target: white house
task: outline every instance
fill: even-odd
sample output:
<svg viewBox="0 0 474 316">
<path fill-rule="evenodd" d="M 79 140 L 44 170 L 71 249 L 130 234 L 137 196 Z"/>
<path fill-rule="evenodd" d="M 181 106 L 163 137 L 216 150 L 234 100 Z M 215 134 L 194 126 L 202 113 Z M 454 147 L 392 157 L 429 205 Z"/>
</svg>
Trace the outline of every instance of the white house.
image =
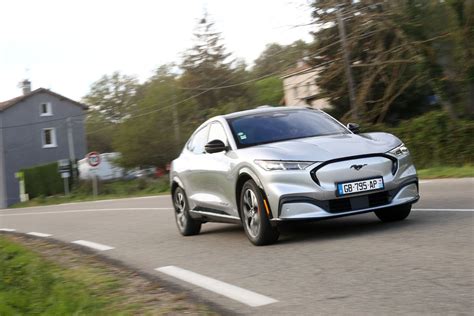
<svg viewBox="0 0 474 316">
<path fill-rule="evenodd" d="M 310 66 L 303 61 L 300 61 L 295 68 L 289 69 L 283 77 L 282 75 L 283 82 L 284 96 L 283 105 L 308 105 L 317 109 L 326 109 L 331 107 L 327 100 L 318 96 L 320 91 L 316 83 L 316 79 L 318 75 L 318 70 Z"/>
</svg>

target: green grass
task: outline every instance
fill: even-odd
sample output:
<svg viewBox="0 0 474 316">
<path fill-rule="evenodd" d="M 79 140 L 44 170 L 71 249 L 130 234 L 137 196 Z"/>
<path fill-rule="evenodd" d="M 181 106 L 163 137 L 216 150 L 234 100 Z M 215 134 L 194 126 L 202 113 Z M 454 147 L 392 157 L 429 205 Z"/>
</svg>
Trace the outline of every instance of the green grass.
<svg viewBox="0 0 474 316">
<path fill-rule="evenodd" d="M 10 207 L 14 208 L 60 204 L 64 203 L 79 202 L 109 199 L 134 197 L 156 195 L 169 193 L 169 183 L 167 177 L 155 180 L 151 179 L 140 179 L 128 181 L 121 181 L 105 182 L 99 183 L 99 194 L 96 198 L 92 194 L 92 185 L 91 181 L 82 181 L 71 190 L 71 194 L 69 196 L 59 195 L 50 196 L 46 197 L 42 196 L 32 199 L 26 202 L 18 203 Z"/>
<path fill-rule="evenodd" d="M 0 316 L 19 315 L 175 315 L 179 314 L 202 315 L 217 315 L 206 306 L 189 301 L 184 292 L 174 294 L 165 290 L 155 281 L 139 276 L 135 271 L 103 261 L 94 254 L 84 253 L 69 246 L 37 239 L 26 238 L 19 235 L 0 235 Z"/>
<path fill-rule="evenodd" d="M 97 294 L 101 290 L 119 281 L 99 274 L 94 274 L 92 283 L 90 272 L 82 270 L 72 271 L 64 270 L 52 263 L 44 260 L 36 254 L 24 247 L 0 236 L 0 315 L 66 315 L 77 314 L 98 315 L 105 312 L 105 308 L 110 299 Z"/>
<path fill-rule="evenodd" d="M 457 178 L 470 177 L 474 177 L 474 165 L 466 165 L 461 167 L 451 167 L 445 166 L 428 168 L 426 169 L 422 169 L 418 170 L 418 174 L 420 178 L 424 179 L 447 178 Z"/>
</svg>

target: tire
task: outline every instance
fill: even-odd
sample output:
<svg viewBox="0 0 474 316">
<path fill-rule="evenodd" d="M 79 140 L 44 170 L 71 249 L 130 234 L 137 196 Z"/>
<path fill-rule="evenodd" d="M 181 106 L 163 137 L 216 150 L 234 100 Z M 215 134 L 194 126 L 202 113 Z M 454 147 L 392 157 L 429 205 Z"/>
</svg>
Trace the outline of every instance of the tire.
<svg viewBox="0 0 474 316">
<path fill-rule="evenodd" d="M 411 204 L 405 204 L 403 205 L 395 206 L 388 208 L 376 211 L 375 212 L 376 216 L 383 222 L 391 222 L 405 220 L 403 219 L 407 218 L 411 211 Z"/>
<path fill-rule="evenodd" d="M 188 236 L 195 235 L 199 234 L 201 227 L 201 222 L 192 218 L 189 213 L 189 206 L 185 192 L 180 186 L 173 192 L 173 203 L 175 211 L 175 218 L 178 229 L 180 233 L 184 236 Z"/>
<path fill-rule="evenodd" d="M 264 205 L 262 193 L 259 188 L 253 180 L 249 180 L 244 183 L 241 191 L 240 202 L 240 217 L 246 234 L 251 243 L 257 246 L 259 246 L 271 244 L 277 241 L 279 236 L 279 231 L 271 225 Z"/>
</svg>

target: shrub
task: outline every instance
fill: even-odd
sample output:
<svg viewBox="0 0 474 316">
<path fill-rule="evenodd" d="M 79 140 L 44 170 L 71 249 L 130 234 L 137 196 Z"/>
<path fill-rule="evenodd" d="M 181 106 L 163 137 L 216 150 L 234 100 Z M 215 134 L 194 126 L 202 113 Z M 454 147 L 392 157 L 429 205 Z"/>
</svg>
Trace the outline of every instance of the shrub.
<svg viewBox="0 0 474 316">
<path fill-rule="evenodd" d="M 25 185 L 26 193 L 28 193 L 30 198 L 33 198 L 41 196 L 48 196 L 63 193 L 64 189 L 63 180 L 58 172 L 58 167 L 57 163 L 52 163 L 44 165 L 37 166 L 30 168 L 23 169 L 20 171 L 24 172 L 25 180 Z"/>
<path fill-rule="evenodd" d="M 432 111 L 411 120 L 403 121 L 396 127 L 389 127 L 381 125 L 375 125 L 368 128 L 372 131 L 383 131 L 391 133 L 400 138 L 409 148 L 415 164 L 419 168 L 425 168 L 444 165 L 445 166 L 461 166 L 473 163 L 474 153 L 474 144 L 473 140 L 474 130 L 474 121 L 461 119 L 456 121 L 450 118 L 446 112 L 442 111 Z"/>
</svg>

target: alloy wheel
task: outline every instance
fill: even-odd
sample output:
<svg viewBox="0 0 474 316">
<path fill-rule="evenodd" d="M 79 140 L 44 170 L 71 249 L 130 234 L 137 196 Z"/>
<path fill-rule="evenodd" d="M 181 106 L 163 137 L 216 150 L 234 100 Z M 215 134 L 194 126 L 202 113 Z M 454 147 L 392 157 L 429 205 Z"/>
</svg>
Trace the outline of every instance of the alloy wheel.
<svg viewBox="0 0 474 316">
<path fill-rule="evenodd" d="M 247 189 L 244 194 L 244 198 L 243 209 L 244 220 L 247 230 L 252 237 L 256 238 L 259 232 L 260 226 L 259 207 L 257 198 L 255 194 L 251 189 Z"/>
<path fill-rule="evenodd" d="M 180 230 L 184 230 L 185 229 L 186 221 L 185 211 L 186 203 L 184 196 L 182 192 L 178 191 L 175 195 L 174 203 L 175 205 L 175 211 L 178 227 L 179 225 Z"/>
</svg>

